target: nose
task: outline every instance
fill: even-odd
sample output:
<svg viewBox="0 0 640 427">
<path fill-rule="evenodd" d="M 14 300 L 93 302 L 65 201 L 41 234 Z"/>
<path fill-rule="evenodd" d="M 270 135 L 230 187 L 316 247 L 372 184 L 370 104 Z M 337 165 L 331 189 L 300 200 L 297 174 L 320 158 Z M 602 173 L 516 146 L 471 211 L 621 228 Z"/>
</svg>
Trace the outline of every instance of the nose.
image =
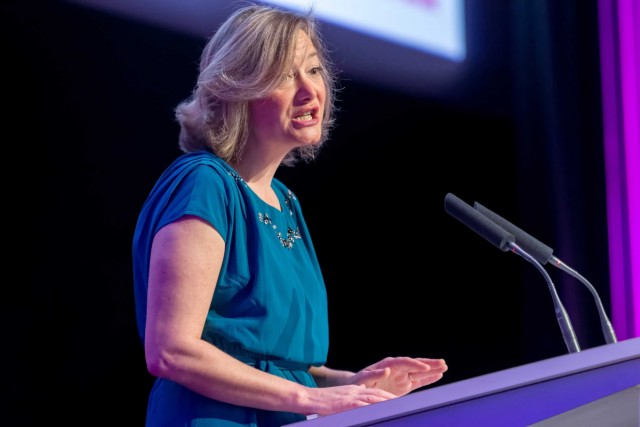
<svg viewBox="0 0 640 427">
<path fill-rule="evenodd" d="M 307 101 L 313 99 L 317 92 L 316 88 L 313 81 L 307 76 L 300 72 L 297 77 L 297 89 L 296 98 Z"/>
</svg>

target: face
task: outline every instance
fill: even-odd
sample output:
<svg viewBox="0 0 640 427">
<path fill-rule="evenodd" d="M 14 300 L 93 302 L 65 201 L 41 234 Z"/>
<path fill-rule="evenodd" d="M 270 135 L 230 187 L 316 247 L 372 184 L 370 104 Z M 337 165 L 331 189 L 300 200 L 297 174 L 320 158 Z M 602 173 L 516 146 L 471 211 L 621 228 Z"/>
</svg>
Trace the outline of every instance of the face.
<svg viewBox="0 0 640 427">
<path fill-rule="evenodd" d="M 300 146 L 318 143 L 321 137 L 323 115 L 326 91 L 320 61 L 310 39 L 305 32 L 299 31 L 296 44 L 294 65 L 291 71 L 284 77 L 281 86 L 267 97 L 249 102 L 250 119 L 251 143 L 268 144 L 275 144 L 282 147 L 285 152 Z"/>
</svg>

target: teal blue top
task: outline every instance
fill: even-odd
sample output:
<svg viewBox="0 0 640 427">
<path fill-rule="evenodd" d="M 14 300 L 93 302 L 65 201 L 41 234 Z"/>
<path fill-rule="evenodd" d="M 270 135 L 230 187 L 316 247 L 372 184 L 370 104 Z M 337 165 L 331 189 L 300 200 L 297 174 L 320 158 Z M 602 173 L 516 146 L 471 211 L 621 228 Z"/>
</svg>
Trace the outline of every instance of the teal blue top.
<svg viewBox="0 0 640 427">
<path fill-rule="evenodd" d="M 181 155 L 161 175 L 142 207 L 135 229 L 133 247 L 134 295 L 139 336 L 144 340 L 150 253 L 153 238 L 160 228 L 186 215 L 197 216 L 211 224 L 225 241 L 224 259 L 202 335 L 204 339 L 251 365 L 309 386 L 316 386 L 307 371 L 310 365 L 319 366 L 325 363 L 328 350 L 328 319 L 326 289 L 314 248 L 297 197 L 281 182 L 275 178 L 271 185 L 279 200 L 281 209 L 277 209 L 261 200 L 228 164 L 213 154 L 203 151 Z M 247 425 L 262 426 L 295 421 L 297 417 L 258 423 L 261 412 L 211 401 L 200 396 L 189 396 L 191 392 L 176 384 L 160 384 L 156 380 L 149 404 L 147 426 L 169 425 L 173 422 L 184 423 L 186 418 L 199 425 L 207 425 L 206 420 L 215 420 L 220 426 L 226 410 L 234 415 L 230 425 Z M 196 401 L 212 410 L 191 410 Z M 176 409 L 175 399 L 190 401 L 189 405 L 180 405 L 182 409 Z"/>
</svg>

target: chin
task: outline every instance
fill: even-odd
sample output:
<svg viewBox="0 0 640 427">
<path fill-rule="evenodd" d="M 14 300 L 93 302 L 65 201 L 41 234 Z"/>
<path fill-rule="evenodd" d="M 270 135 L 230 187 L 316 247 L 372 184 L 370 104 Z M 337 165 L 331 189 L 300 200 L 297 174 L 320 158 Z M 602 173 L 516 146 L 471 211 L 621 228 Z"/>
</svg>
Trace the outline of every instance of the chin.
<svg viewBox="0 0 640 427">
<path fill-rule="evenodd" d="M 298 146 L 314 145 L 319 144 L 322 139 L 320 135 L 315 135 L 311 136 L 307 136 L 301 137 L 296 138 L 295 145 Z"/>
<path fill-rule="evenodd" d="M 302 145 L 301 143 L 300 146 L 319 145 L 321 143 L 321 139 L 319 138 L 314 138 L 316 139 L 306 141 L 302 141 Z"/>
</svg>

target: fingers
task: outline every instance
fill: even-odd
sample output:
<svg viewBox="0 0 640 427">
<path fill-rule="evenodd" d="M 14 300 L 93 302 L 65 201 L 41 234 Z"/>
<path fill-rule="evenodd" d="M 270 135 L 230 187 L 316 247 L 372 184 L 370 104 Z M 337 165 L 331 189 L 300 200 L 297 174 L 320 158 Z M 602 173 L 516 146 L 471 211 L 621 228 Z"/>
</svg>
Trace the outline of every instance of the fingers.
<svg viewBox="0 0 640 427">
<path fill-rule="evenodd" d="M 412 386 L 411 384 L 412 389 L 416 389 L 424 386 L 430 384 L 435 383 L 443 377 L 443 372 L 437 372 L 435 373 L 431 373 L 423 374 L 425 373 L 411 374 L 410 373 L 409 378 L 412 379 Z"/>
<path fill-rule="evenodd" d="M 326 415 L 373 404 L 396 398 L 397 396 L 389 392 L 382 389 L 365 387 L 364 385 L 349 385 L 324 388 L 316 388 L 311 390 L 312 392 L 311 400 L 317 404 L 314 407 L 314 413 L 321 415 Z"/>
<path fill-rule="evenodd" d="M 443 359 L 419 359 L 429 366 L 429 370 L 423 371 L 409 372 L 409 377 L 414 380 L 412 381 L 416 389 L 417 388 L 436 382 L 442 378 L 444 373 L 448 370 L 448 367 Z"/>
<path fill-rule="evenodd" d="M 403 357 L 388 357 L 380 361 L 371 365 L 355 374 L 350 382 L 353 384 L 362 384 L 369 388 L 374 388 L 383 389 L 397 396 L 402 396 L 412 391 L 435 382 L 441 379 L 448 368 L 444 359 L 418 358 Z"/>
<path fill-rule="evenodd" d="M 426 359 L 423 358 L 419 359 L 415 359 L 422 363 L 422 369 L 415 369 L 407 368 L 407 374 L 411 376 L 415 380 L 421 381 L 421 380 L 438 375 L 442 378 L 442 374 L 448 370 L 448 367 L 443 359 Z"/>
<path fill-rule="evenodd" d="M 445 360 L 440 358 L 441 359 L 439 359 L 417 358 L 416 360 L 429 365 L 432 369 L 443 369 L 443 371 L 446 371 L 447 367 Z"/>
<path fill-rule="evenodd" d="M 433 368 L 440 369 L 447 366 L 444 359 L 420 358 L 403 357 L 388 357 L 370 366 L 365 369 L 378 369 L 388 367 L 395 370 L 414 371 L 426 371 Z"/>
</svg>

